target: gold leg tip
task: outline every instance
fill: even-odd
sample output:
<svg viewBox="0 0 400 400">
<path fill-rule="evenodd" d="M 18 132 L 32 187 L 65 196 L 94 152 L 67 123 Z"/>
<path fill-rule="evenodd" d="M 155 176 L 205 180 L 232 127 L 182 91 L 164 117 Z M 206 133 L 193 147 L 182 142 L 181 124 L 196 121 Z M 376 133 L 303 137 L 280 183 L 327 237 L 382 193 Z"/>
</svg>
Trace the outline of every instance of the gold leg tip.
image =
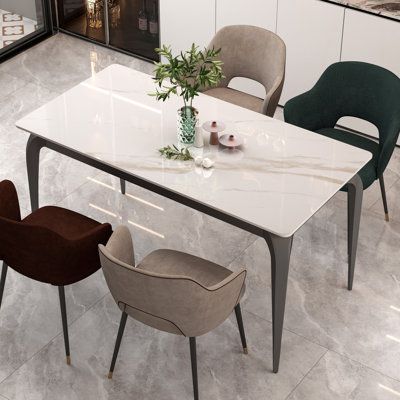
<svg viewBox="0 0 400 400">
<path fill-rule="evenodd" d="M 246 346 L 244 349 L 243 347 L 243 353 L 247 355 L 248 354 L 248 350 Z"/>
<path fill-rule="evenodd" d="M 71 365 L 71 358 L 72 357 L 68 356 L 67 355 L 66 360 L 67 365 Z"/>
<path fill-rule="evenodd" d="M 389 219 L 389 214 L 387 213 L 385 213 L 385 219 L 388 223 Z"/>
<path fill-rule="evenodd" d="M 108 379 L 112 379 L 113 375 L 113 372 L 110 371 L 108 375 Z"/>
</svg>

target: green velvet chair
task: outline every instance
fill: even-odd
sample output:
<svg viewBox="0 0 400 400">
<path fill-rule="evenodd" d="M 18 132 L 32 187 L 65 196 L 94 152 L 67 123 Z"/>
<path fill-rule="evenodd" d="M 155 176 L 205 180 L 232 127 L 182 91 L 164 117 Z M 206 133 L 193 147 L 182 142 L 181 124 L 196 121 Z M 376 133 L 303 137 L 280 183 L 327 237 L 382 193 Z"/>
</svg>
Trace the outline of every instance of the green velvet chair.
<svg viewBox="0 0 400 400">
<path fill-rule="evenodd" d="M 316 84 L 311 90 L 288 101 L 284 108 L 284 116 L 286 122 L 366 150 L 372 153 L 373 157 L 362 169 L 359 173 L 364 189 L 368 188 L 375 180 L 379 178 L 386 220 L 389 220 L 383 174 L 394 150 L 400 132 L 400 79 L 393 73 L 381 67 L 367 63 L 350 61 L 335 63 L 328 67 Z M 347 116 L 357 117 L 373 124 L 379 129 L 379 141 L 368 138 L 359 134 L 335 128 L 336 124 L 340 118 Z"/>
</svg>

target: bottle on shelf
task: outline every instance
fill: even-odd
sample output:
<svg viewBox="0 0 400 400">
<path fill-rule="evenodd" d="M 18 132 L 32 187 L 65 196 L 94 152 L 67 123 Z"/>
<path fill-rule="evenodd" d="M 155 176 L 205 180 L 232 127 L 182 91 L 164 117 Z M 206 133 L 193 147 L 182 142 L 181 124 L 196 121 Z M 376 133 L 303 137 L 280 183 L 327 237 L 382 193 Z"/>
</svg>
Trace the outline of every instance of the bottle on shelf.
<svg viewBox="0 0 400 400">
<path fill-rule="evenodd" d="M 153 4 L 152 11 L 149 18 L 149 30 L 150 34 L 154 35 L 154 36 L 158 35 L 159 28 L 158 27 L 158 21 L 157 10 L 156 1 L 153 1 Z"/>
<path fill-rule="evenodd" d="M 138 27 L 140 31 L 144 33 L 147 32 L 148 28 L 148 19 L 146 5 L 146 0 L 143 0 L 142 4 L 142 8 L 140 10 L 138 14 Z"/>
</svg>

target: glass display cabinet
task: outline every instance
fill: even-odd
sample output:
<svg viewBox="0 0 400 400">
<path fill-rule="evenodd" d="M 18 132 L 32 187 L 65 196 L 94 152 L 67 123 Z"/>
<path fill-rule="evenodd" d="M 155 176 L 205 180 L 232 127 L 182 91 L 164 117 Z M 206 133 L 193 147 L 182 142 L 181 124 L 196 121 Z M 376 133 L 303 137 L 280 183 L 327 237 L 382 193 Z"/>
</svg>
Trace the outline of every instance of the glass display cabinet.
<svg viewBox="0 0 400 400">
<path fill-rule="evenodd" d="M 60 30 L 72 33 L 120 50 L 151 60 L 158 60 L 159 58 L 154 49 L 159 47 L 159 0 L 57 0 L 58 26 Z"/>
</svg>

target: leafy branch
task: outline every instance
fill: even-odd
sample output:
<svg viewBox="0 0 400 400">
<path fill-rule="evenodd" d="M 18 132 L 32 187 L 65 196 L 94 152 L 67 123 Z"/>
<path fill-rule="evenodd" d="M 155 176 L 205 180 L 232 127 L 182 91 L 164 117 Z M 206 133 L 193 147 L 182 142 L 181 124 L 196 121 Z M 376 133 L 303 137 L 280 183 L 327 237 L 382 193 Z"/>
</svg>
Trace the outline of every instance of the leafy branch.
<svg viewBox="0 0 400 400">
<path fill-rule="evenodd" d="M 185 161 L 192 160 L 193 158 L 188 149 L 183 147 L 180 151 L 175 145 L 170 146 L 170 145 L 167 146 L 162 148 L 158 150 L 161 155 L 168 159 L 178 160 Z"/>
<path fill-rule="evenodd" d="M 158 62 L 155 63 L 155 75 L 154 79 L 158 86 L 155 93 L 150 94 L 158 100 L 166 101 L 172 94 L 178 94 L 178 90 L 184 101 L 184 107 L 192 107 L 193 100 L 199 93 L 201 89 L 215 86 L 224 78 L 222 70 L 223 63 L 216 58 L 222 49 L 205 49 L 202 51 L 193 43 L 190 49 L 174 57 L 170 46 L 165 45 L 161 48 L 157 48 L 156 51 L 160 56 L 166 59 L 166 63 Z"/>
</svg>

